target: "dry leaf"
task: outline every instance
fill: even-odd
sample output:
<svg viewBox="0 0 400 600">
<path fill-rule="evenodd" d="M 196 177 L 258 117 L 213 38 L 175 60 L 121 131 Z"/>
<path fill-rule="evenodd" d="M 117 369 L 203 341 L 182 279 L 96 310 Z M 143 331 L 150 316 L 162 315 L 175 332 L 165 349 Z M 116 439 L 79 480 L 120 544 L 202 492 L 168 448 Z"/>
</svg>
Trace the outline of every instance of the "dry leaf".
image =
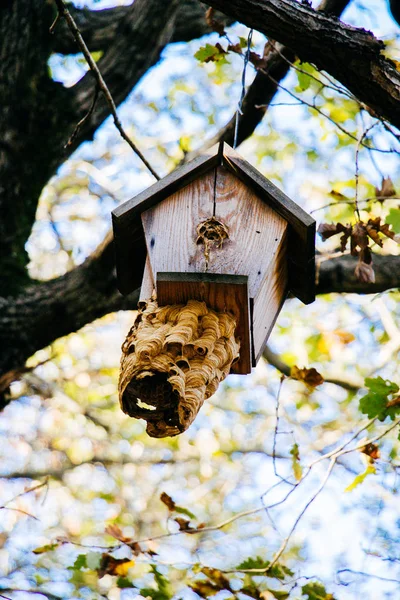
<svg viewBox="0 0 400 600">
<path fill-rule="evenodd" d="M 160 496 L 160 500 L 167 506 L 168 510 L 173 511 L 175 508 L 176 504 L 168 494 L 164 492 L 162 492 Z"/>
<path fill-rule="evenodd" d="M 231 51 L 238 54 L 242 54 L 242 48 L 239 42 L 235 44 L 229 44 L 227 49 L 229 50 L 227 51 Z"/>
<path fill-rule="evenodd" d="M 389 198 L 397 195 L 392 181 L 390 177 L 384 177 L 382 180 L 381 186 L 380 188 L 376 187 L 375 190 L 376 197 L 382 199 Z"/>
<path fill-rule="evenodd" d="M 379 448 L 376 444 L 370 443 L 369 443 L 361 449 L 361 452 L 369 457 L 370 459 L 371 464 L 376 460 L 380 458 L 380 452 Z"/>
<path fill-rule="evenodd" d="M 118 525 L 114 524 L 111 524 L 106 527 L 105 532 L 107 534 L 114 538 L 123 543 L 129 543 L 132 541 L 131 538 L 128 538 L 123 535 L 122 531 Z"/>
<path fill-rule="evenodd" d="M 182 531 L 188 531 L 193 530 L 193 527 L 191 527 L 190 522 L 189 520 L 180 517 L 176 517 L 174 520 L 179 526 L 179 530 Z"/>
<path fill-rule="evenodd" d="M 346 225 L 346 226 L 341 223 L 331 224 L 325 223 L 321 223 L 319 226 L 317 231 L 320 235 L 323 241 L 325 241 L 331 237 L 337 234 L 341 233 L 343 234 L 340 239 L 341 249 L 342 253 L 345 249 L 349 238 L 352 234 L 352 228 L 350 225 Z"/>
<path fill-rule="evenodd" d="M 135 562 L 129 559 L 116 559 L 109 554 L 105 553 L 102 556 L 99 568 L 97 570 L 99 578 L 103 577 L 107 574 L 117 576 L 126 576 L 130 568 L 134 566 Z"/>
<path fill-rule="evenodd" d="M 219 569 L 208 567 L 202 567 L 201 572 L 222 589 L 226 589 L 227 590 L 232 591 L 229 580 L 227 578 Z"/>
<path fill-rule="evenodd" d="M 221 36 L 227 35 L 224 29 L 224 26 L 222 22 L 215 18 L 215 10 L 211 7 L 206 10 L 205 17 L 205 19 L 207 24 L 212 30 L 216 32 Z"/>
<path fill-rule="evenodd" d="M 368 264 L 362 261 L 359 261 L 355 269 L 355 275 L 360 282 L 367 283 L 375 283 L 375 274 L 372 266 L 372 262 Z"/>
<path fill-rule="evenodd" d="M 355 336 L 351 333 L 344 330 L 340 330 L 336 329 L 333 333 L 339 338 L 342 343 L 346 345 L 350 343 L 356 339 Z"/>
<path fill-rule="evenodd" d="M 323 384 L 324 380 L 321 374 L 314 368 L 309 369 L 305 368 L 300 369 L 296 366 L 292 366 L 290 374 L 291 378 L 304 382 L 308 387 L 313 388 L 317 387 L 317 386 Z"/>
</svg>

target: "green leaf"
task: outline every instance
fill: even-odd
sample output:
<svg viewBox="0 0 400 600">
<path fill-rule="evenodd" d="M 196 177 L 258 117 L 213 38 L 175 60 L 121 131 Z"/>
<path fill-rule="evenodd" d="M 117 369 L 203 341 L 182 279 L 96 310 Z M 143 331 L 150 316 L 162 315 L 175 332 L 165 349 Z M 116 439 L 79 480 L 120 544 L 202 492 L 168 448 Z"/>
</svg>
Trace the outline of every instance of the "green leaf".
<svg viewBox="0 0 400 600">
<path fill-rule="evenodd" d="M 332 594 L 328 594 L 325 588 L 322 584 L 315 582 L 309 583 L 302 587 L 302 592 L 303 596 L 307 596 L 308 600 L 335 600 Z"/>
<path fill-rule="evenodd" d="M 398 208 L 391 208 L 388 215 L 385 220 L 386 223 L 392 226 L 393 230 L 397 233 L 400 233 L 400 209 Z"/>
<path fill-rule="evenodd" d="M 186 508 L 175 505 L 174 510 L 176 512 L 181 514 L 185 514 L 187 516 L 192 519 L 196 519 L 196 517 L 191 511 Z"/>
<path fill-rule="evenodd" d="M 129 588 L 134 588 L 135 586 L 125 577 L 118 577 L 117 581 L 116 579 L 116 584 L 118 588 L 122 589 Z"/>
<path fill-rule="evenodd" d="M 272 596 L 278 600 L 286 600 L 288 597 L 289 599 L 290 593 L 286 591 L 271 590 L 273 589 L 268 588 L 267 590 Z"/>
<path fill-rule="evenodd" d="M 376 473 L 376 469 L 373 465 L 369 465 L 366 470 L 362 473 L 356 476 L 354 480 L 350 485 L 345 488 L 344 492 L 349 492 L 353 490 L 358 486 L 365 480 L 368 475 Z"/>
<path fill-rule="evenodd" d="M 294 443 L 290 451 L 290 453 L 292 456 L 292 468 L 295 479 L 298 481 L 301 479 L 302 475 L 302 468 L 300 464 L 300 460 L 299 447 L 297 443 Z"/>
<path fill-rule="evenodd" d="M 392 393 L 397 393 L 399 390 L 399 386 L 395 383 L 388 380 L 384 380 L 382 377 L 378 376 L 377 378 L 365 378 L 365 386 L 370 389 L 373 393 L 381 395 L 385 395 L 387 396 Z"/>
<path fill-rule="evenodd" d="M 256 569 L 265 570 L 265 575 L 272 578 L 276 578 L 280 580 L 284 579 L 287 576 L 293 576 L 294 573 L 287 567 L 284 565 L 276 564 L 271 568 L 269 568 L 270 562 L 262 559 L 262 558 L 258 556 L 254 558 L 250 557 L 246 559 L 235 568 L 238 570 L 247 570 Z"/>
<path fill-rule="evenodd" d="M 78 555 L 74 563 L 69 569 L 80 570 L 84 568 L 87 568 L 86 555 L 87 554 L 81 554 L 79 555 Z"/>
<path fill-rule="evenodd" d="M 239 39 L 239 43 L 241 48 L 247 48 L 247 39 L 245 37 L 241 37 L 240 35 Z"/>
<path fill-rule="evenodd" d="M 360 399 L 359 407 L 362 413 L 367 415 L 370 419 L 376 417 L 382 418 L 383 421 L 386 416 L 385 414 L 385 410 L 387 403 L 387 396 L 381 396 L 372 393 L 368 393 Z"/>
<path fill-rule="evenodd" d="M 195 58 L 201 62 L 223 62 L 227 63 L 226 56 L 226 52 L 218 45 L 212 45 L 207 43 L 205 46 L 200 47 L 198 51 L 194 55 Z"/>
<path fill-rule="evenodd" d="M 39 547 L 31 551 L 35 554 L 42 554 L 53 550 L 57 548 L 60 544 L 56 542 L 54 543 L 48 544 L 41 547 Z"/>
<path fill-rule="evenodd" d="M 270 562 L 265 560 L 258 556 L 254 558 L 250 557 L 241 562 L 241 563 L 235 568 L 239 570 L 256 569 L 266 569 L 270 566 Z"/>
<path fill-rule="evenodd" d="M 400 406 L 394 406 L 387 409 L 388 398 L 390 395 L 395 394 L 399 391 L 399 387 L 396 383 L 386 380 L 379 376 L 376 378 L 365 378 L 365 386 L 370 390 L 366 395 L 361 398 L 359 406 L 360 410 L 363 414 L 367 414 L 369 418 L 377 417 L 383 422 L 388 415 L 393 420 L 400 410 Z"/>
<path fill-rule="evenodd" d="M 157 588 L 144 588 L 140 590 L 140 594 L 145 597 L 150 597 L 154 600 L 168 600 L 172 598 L 173 594 L 170 588 L 170 584 L 167 578 L 161 573 L 160 573 L 155 565 L 151 565 L 151 570 L 154 575 L 155 583 Z"/>
</svg>

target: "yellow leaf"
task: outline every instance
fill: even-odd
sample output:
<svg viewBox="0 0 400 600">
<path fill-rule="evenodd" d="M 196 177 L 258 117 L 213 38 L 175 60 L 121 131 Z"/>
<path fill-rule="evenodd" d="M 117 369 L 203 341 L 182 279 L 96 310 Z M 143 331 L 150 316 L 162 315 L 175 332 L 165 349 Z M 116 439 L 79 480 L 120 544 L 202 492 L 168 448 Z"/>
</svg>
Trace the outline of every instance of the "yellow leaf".
<svg viewBox="0 0 400 600">
<path fill-rule="evenodd" d="M 373 465 L 369 465 L 366 470 L 362 473 L 356 476 L 354 480 L 350 485 L 346 487 L 345 492 L 349 492 L 353 490 L 364 481 L 366 477 L 370 474 L 374 474 L 376 473 L 376 469 Z"/>
</svg>

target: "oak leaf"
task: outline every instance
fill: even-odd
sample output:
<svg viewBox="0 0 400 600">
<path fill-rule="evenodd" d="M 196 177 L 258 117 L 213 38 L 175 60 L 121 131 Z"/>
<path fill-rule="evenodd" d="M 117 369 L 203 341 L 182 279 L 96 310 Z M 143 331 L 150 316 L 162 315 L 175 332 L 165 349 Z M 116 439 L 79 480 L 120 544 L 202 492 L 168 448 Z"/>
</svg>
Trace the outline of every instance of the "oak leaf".
<svg viewBox="0 0 400 600">
<path fill-rule="evenodd" d="M 324 382 L 324 379 L 320 373 L 314 368 L 304 368 L 300 369 L 296 366 L 292 366 L 290 374 L 291 378 L 302 381 L 310 388 L 314 388 L 320 385 Z"/>
<path fill-rule="evenodd" d="M 174 510 L 176 505 L 172 498 L 166 493 L 164 492 L 162 492 L 160 496 L 160 500 L 167 506 L 168 510 L 172 511 Z"/>
<path fill-rule="evenodd" d="M 210 28 L 211 30 L 216 32 L 221 36 L 227 35 L 224 29 L 224 24 L 219 20 L 215 17 L 215 11 L 216 10 L 211 7 L 206 10 L 205 17 L 205 19 L 207 24 Z"/>
<path fill-rule="evenodd" d="M 375 193 L 377 198 L 382 199 L 389 198 L 395 196 L 396 196 L 396 191 L 394 187 L 393 183 L 390 177 L 382 177 L 381 188 L 375 187 Z"/>
</svg>

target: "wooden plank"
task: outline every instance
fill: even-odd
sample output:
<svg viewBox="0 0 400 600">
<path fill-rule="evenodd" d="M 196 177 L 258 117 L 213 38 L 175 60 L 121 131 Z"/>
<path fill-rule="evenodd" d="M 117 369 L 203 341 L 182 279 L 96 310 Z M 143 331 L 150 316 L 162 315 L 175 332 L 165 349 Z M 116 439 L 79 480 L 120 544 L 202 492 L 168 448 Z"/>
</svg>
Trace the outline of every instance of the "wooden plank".
<svg viewBox="0 0 400 600">
<path fill-rule="evenodd" d="M 226 144 L 224 144 L 223 163 L 228 168 L 247 185 L 255 190 L 261 199 L 269 205 L 289 223 L 288 258 L 290 262 L 289 273 L 290 287 L 294 294 L 307 304 L 315 300 L 315 220 L 299 206 L 289 198 L 245 160 Z M 302 276 L 298 277 L 301 271 Z"/>
<path fill-rule="evenodd" d="M 146 260 L 142 283 L 140 292 L 139 303 L 145 302 L 151 298 L 153 293 L 155 290 L 155 285 L 150 263 L 149 257 L 147 254 Z"/>
<path fill-rule="evenodd" d="M 141 217 L 145 234 L 146 244 L 153 274 L 160 272 L 205 272 L 204 252 L 201 246 L 196 243 L 197 237 L 197 225 L 211 217 L 213 213 L 214 185 L 214 169 L 200 176 L 194 181 L 171 195 L 155 207 L 143 212 Z"/>
<path fill-rule="evenodd" d="M 192 299 L 203 301 L 211 308 L 217 311 L 231 313 L 237 320 L 236 335 L 240 340 L 240 359 L 232 366 L 231 373 L 246 374 L 251 373 L 251 355 L 248 286 L 248 278 L 243 276 L 225 275 L 219 275 L 207 273 L 162 273 L 158 272 L 156 280 L 158 304 L 162 306 L 170 304 L 183 304 Z"/>
<path fill-rule="evenodd" d="M 252 320 L 253 324 L 253 366 L 257 363 L 260 357 L 287 295 L 288 286 L 287 281 L 287 277 L 288 273 L 286 257 L 287 249 L 287 235 L 281 241 L 276 257 L 276 259 L 269 270 L 265 275 L 263 283 L 259 291 L 258 296 L 254 299 L 253 314 Z"/>
<path fill-rule="evenodd" d="M 232 173 L 224 167 L 219 167 L 217 174 L 215 216 L 229 227 L 229 240 L 224 243 L 224 251 L 211 256 L 209 271 L 215 272 L 223 272 L 249 275 L 249 296 L 255 299 L 266 274 L 275 260 L 275 257 L 287 228 L 287 222 L 270 207 L 265 204 L 253 190 L 246 185 Z"/>
<path fill-rule="evenodd" d="M 117 285 L 121 293 L 127 294 L 134 290 L 139 285 L 143 275 L 146 252 L 144 236 L 140 216 L 142 212 L 156 205 L 169 195 L 195 179 L 200 175 L 215 166 L 218 162 L 217 149 L 213 148 L 209 153 L 203 154 L 187 164 L 177 169 L 132 199 L 118 206 L 112 213 L 117 273 Z"/>
</svg>

